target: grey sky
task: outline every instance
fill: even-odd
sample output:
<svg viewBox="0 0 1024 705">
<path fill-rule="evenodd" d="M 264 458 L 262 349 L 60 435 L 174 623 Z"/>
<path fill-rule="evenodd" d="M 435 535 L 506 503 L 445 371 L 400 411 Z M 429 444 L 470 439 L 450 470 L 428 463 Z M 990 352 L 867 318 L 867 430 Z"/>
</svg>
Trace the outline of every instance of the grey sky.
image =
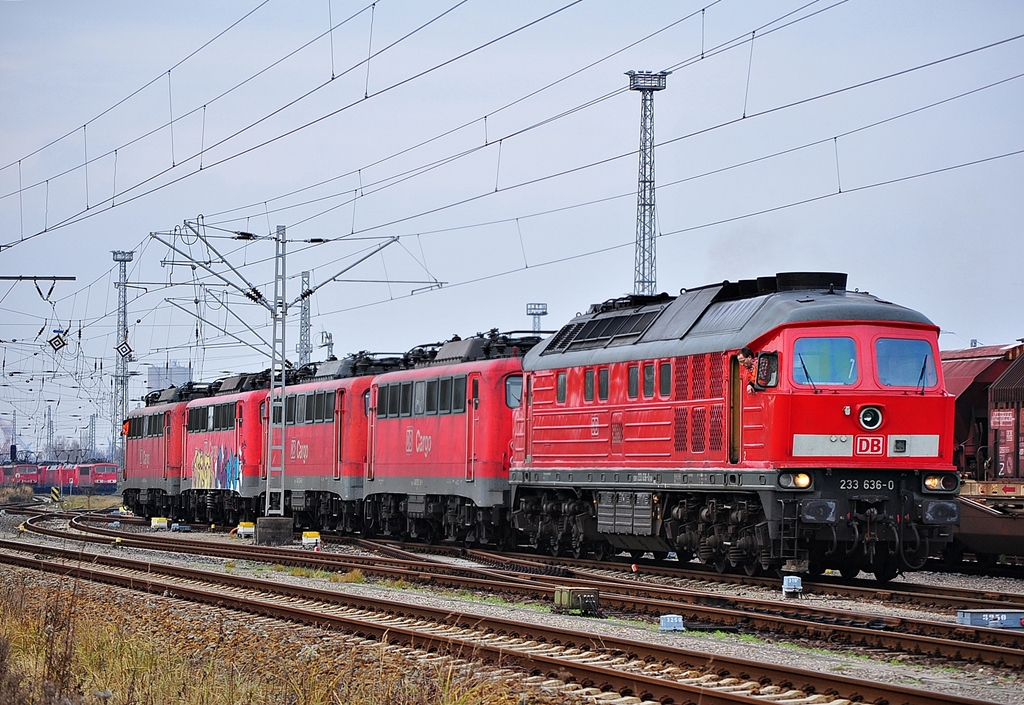
<svg viewBox="0 0 1024 705">
<path fill-rule="evenodd" d="M 265 236 L 277 225 L 288 226 L 290 300 L 304 268 L 320 284 L 389 236 L 402 238 L 345 276 L 407 283 L 329 283 L 313 298 L 313 334 L 332 332 L 337 355 L 358 350 L 399 351 L 456 334 L 530 328 L 526 302 L 548 302 L 547 328 L 556 328 L 590 303 L 632 291 L 639 96 L 624 89 L 627 69 L 674 70 L 656 101 L 659 290 L 795 270 L 838 270 L 850 273 L 850 285 L 922 311 L 943 329 L 943 348 L 1008 342 L 1024 334 L 1014 303 L 1024 295 L 1021 230 L 1023 150 L 1024 38 L 950 59 L 1024 33 L 1024 6 L 1016 2 L 742 2 L 532 2 L 380 0 L 371 11 L 369 2 L 57 2 L 0 0 L 0 168 L 0 245 L 0 274 L 78 276 L 57 286 L 0 283 L 5 386 L 0 388 L 0 419 L 16 408 L 23 435 L 38 443 L 46 403 L 54 404 L 57 435 L 77 437 L 93 410 L 100 415 L 99 438 L 108 435 L 110 378 L 116 317 L 111 249 L 134 250 L 128 340 L 137 353 L 131 396 L 142 397 L 147 364 L 191 363 L 203 380 L 267 365 L 255 352 L 215 330 L 221 326 L 255 344 L 257 339 L 221 306 L 225 290 L 151 237 L 203 214 L 209 235 L 226 239 L 237 229 Z M 272 243 L 213 239 L 214 246 L 263 291 L 272 278 Z M 268 315 L 231 292 L 226 306 L 269 339 Z M 176 236 L 175 244 L 202 260 L 212 257 L 194 238 Z M 70 345 L 55 355 L 45 340 L 68 327 Z M 327 31 L 332 21 L 337 29 L 248 82 L 252 76 Z M 289 350 L 297 343 L 298 306 L 291 311 Z M 848 90 L 843 89 L 930 63 L 940 63 Z M 202 313 L 202 325 L 164 299 Z M 153 79 L 152 84 L 96 120 L 92 120 Z M 252 10 L 251 16 L 188 57 Z M 444 287 L 409 295 L 437 279 Z M 553 12 L 547 19 L 472 51 Z M 339 241 L 310 246 L 313 237 Z"/>
</svg>

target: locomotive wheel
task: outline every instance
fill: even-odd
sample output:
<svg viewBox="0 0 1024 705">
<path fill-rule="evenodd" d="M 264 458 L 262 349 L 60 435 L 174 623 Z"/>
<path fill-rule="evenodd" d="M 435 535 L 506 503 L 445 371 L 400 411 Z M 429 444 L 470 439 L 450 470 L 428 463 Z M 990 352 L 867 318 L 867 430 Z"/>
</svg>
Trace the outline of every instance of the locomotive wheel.
<svg viewBox="0 0 1024 705">
<path fill-rule="evenodd" d="M 662 551 L 651 552 L 655 560 L 655 561 L 662 562 L 668 559 L 668 552 Z"/>
<path fill-rule="evenodd" d="M 755 560 L 752 562 L 748 562 L 743 564 L 743 568 L 746 575 L 752 577 L 761 574 L 761 565 L 759 560 Z"/>
<path fill-rule="evenodd" d="M 635 560 L 642 558 L 646 551 L 641 549 L 629 549 L 629 555 Z"/>
<path fill-rule="evenodd" d="M 880 583 L 887 583 L 896 577 L 899 573 L 899 565 L 895 557 L 887 556 L 877 556 L 874 565 L 872 566 L 876 581 Z"/>
<path fill-rule="evenodd" d="M 549 545 L 549 552 L 551 556 L 556 557 L 561 557 L 565 556 L 565 548 L 562 542 L 554 538 Z"/>
<path fill-rule="evenodd" d="M 730 569 L 730 563 L 727 557 L 721 557 L 714 559 L 713 564 L 716 571 L 721 574 L 725 574 Z"/>
<path fill-rule="evenodd" d="M 598 561 L 603 561 L 608 559 L 612 554 L 612 550 L 610 544 L 604 541 L 599 541 L 593 546 L 594 559 Z"/>
<path fill-rule="evenodd" d="M 857 577 L 860 572 L 860 568 L 856 566 L 845 565 L 839 568 L 841 576 L 845 579 L 851 580 Z"/>
</svg>

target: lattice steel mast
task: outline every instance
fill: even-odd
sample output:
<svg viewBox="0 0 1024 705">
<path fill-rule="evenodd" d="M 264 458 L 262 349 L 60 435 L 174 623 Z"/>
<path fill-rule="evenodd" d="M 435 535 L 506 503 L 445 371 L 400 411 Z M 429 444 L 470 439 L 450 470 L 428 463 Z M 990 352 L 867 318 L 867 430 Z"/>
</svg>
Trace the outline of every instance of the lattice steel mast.
<svg viewBox="0 0 1024 705">
<path fill-rule="evenodd" d="M 641 109 L 636 244 L 635 251 L 634 295 L 655 295 L 656 289 L 655 184 L 654 147 L 654 92 L 666 89 L 666 76 L 672 72 L 664 71 L 658 73 L 629 71 L 630 82 L 629 89 L 641 92 Z"/>
<path fill-rule="evenodd" d="M 268 470 L 267 474 L 265 516 L 283 516 L 285 511 L 285 401 L 287 364 L 285 335 L 288 304 L 286 300 L 286 227 L 278 225 L 276 229 L 275 244 L 276 248 L 275 265 L 274 296 L 272 303 L 273 327 L 272 358 L 271 362 L 270 421 L 268 425 Z"/>
<path fill-rule="evenodd" d="M 128 365 L 131 355 L 131 349 L 128 344 L 127 313 L 127 263 L 133 261 L 134 251 L 113 251 L 113 260 L 119 264 L 119 278 L 116 286 L 118 290 L 118 314 L 115 344 L 115 369 L 112 419 L 111 460 L 123 468 L 124 438 L 121 434 L 121 426 L 128 413 Z"/>
<path fill-rule="evenodd" d="M 298 364 L 301 366 L 309 364 L 313 347 L 311 343 L 311 304 L 310 297 L 304 296 L 301 301 L 300 314 L 300 326 L 299 341 L 296 347 L 296 352 L 298 355 Z M 305 293 L 309 291 L 310 271 L 303 271 L 301 274 L 301 292 Z"/>
</svg>

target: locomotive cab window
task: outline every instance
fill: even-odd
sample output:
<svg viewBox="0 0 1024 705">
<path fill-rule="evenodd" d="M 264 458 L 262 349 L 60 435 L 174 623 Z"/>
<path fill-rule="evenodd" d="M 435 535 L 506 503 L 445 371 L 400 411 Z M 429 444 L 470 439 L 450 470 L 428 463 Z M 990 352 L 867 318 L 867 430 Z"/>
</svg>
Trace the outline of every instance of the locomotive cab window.
<svg viewBox="0 0 1024 705">
<path fill-rule="evenodd" d="M 514 375 L 506 378 L 506 404 L 508 408 L 514 409 L 519 407 L 521 403 L 522 395 L 523 379 L 521 375 Z"/>
<path fill-rule="evenodd" d="M 757 362 L 755 378 L 756 385 L 762 389 L 772 388 L 778 385 L 779 358 L 777 352 L 768 352 L 766 353 L 760 353 L 757 357 Z"/>
<path fill-rule="evenodd" d="M 794 383 L 816 387 L 827 385 L 854 385 L 858 380 L 859 374 L 855 342 L 851 337 L 828 337 L 826 338 L 801 338 L 796 340 L 793 349 L 792 376 Z"/>
<path fill-rule="evenodd" d="M 884 386 L 931 388 L 937 384 L 937 378 L 934 354 L 930 342 L 923 340 L 901 339 L 892 339 L 880 338 L 875 343 L 876 367 L 879 383 Z"/>
</svg>

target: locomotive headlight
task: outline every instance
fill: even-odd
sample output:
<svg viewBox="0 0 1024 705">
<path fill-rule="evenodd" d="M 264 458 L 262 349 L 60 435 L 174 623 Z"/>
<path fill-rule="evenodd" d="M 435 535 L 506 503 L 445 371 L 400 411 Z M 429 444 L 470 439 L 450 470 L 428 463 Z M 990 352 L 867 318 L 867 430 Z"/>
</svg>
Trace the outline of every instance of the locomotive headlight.
<svg viewBox="0 0 1024 705">
<path fill-rule="evenodd" d="M 881 426 L 883 418 L 881 409 L 874 406 L 866 406 L 861 409 L 858 416 L 859 421 L 861 425 L 865 430 L 872 431 L 877 429 Z"/>
<path fill-rule="evenodd" d="M 958 478 L 952 473 L 945 473 L 940 475 L 927 475 L 924 479 L 924 485 L 925 489 L 933 491 L 952 491 L 956 489 L 958 485 Z"/>
<path fill-rule="evenodd" d="M 805 489 L 810 487 L 812 480 L 810 475 L 806 473 L 781 473 L 778 478 L 779 485 L 786 489 Z"/>
</svg>

